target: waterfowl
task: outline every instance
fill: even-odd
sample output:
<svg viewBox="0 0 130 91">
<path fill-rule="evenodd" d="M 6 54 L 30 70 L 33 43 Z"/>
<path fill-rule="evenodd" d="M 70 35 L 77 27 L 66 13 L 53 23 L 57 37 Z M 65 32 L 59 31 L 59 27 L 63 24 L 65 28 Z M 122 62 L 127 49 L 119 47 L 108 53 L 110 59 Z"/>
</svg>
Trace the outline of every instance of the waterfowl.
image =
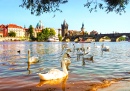
<svg viewBox="0 0 130 91">
<path fill-rule="evenodd" d="M 66 81 L 68 78 L 68 76 L 58 79 L 52 80 L 40 80 L 40 81 L 36 86 L 36 87 L 40 87 L 45 84 L 54 85 L 56 85 L 62 83 L 64 85 Z"/>
<path fill-rule="evenodd" d="M 85 60 L 91 61 L 94 62 L 93 57 L 93 55 L 89 55 L 91 54 L 83 56 L 82 61 L 83 65 L 85 65 Z"/>
<path fill-rule="evenodd" d="M 71 58 L 69 54 L 67 53 L 65 53 L 62 58 L 62 60 L 63 62 L 64 60 L 67 70 L 69 70 L 69 66 L 71 63 L 70 57 Z M 61 68 L 62 66 L 62 62 L 61 63 Z"/>
<path fill-rule="evenodd" d="M 86 55 L 88 56 L 83 56 L 83 60 L 88 60 L 93 61 L 93 55 Z"/>
<path fill-rule="evenodd" d="M 109 46 L 105 46 L 103 45 L 101 49 L 103 51 L 109 51 Z"/>
<path fill-rule="evenodd" d="M 20 50 L 16 51 L 20 54 Z"/>
<path fill-rule="evenodd" d="M 65 63 L 62 59 L 62 67 L 63 71 L 62 71 L 58 69 L 51 69 L 48 73 L 42 74 L 43 73 L 38 73 L 39 76 L 41 80 L 54 80 L 62 78 L 68 76 L 68 72 L 66 66 L 65 67 Z"/>
<path fill-rule="evenodd" d="M 28 51 L 28 62 L 31 63 L 35 63 L 39 61 L 39 58 L 36 56 L 34 56 L 30 57 L 30 48 Z"/>
<path fill-rule="evenodd" d="M 90 52 L 86 52 L 85 48 L 79 48 L 79 50 L 77 52 L 77 60 L 81 58 L 79 57 L 87 54 Z"/>
</svg>

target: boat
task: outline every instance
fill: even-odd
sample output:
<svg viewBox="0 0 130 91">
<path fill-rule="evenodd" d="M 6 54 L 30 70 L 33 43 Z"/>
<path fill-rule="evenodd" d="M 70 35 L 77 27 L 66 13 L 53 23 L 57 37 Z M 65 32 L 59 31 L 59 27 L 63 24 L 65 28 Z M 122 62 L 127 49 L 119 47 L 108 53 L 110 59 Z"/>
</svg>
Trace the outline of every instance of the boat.
<svg viewBox="0 0 130 91">
<path fill-rule="evenodd" d="M 58 42 L 59 40 L 59 38 L 55 37 L 50 37 L 49 39 L 48 37 L 48 42 Z"/>
</svg>

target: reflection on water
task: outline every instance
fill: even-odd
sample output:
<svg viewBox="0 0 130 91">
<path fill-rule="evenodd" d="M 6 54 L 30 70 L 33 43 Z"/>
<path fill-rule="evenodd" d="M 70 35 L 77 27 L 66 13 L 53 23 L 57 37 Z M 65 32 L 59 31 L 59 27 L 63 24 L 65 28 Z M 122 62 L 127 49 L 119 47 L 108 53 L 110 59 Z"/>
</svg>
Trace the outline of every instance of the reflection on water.
<svg viewBox="0 0 130 91">
<path fill-rule="evenodd" d="M 65 91 L 65 88 L 66 82 L 68 78 L 68 76 L 65 77 L 60 79 L 54 80 L 50 80 L 46 81 L 40 80 L 40 81 L 36 86 L 36 87 L 40 87 L 47 84 L 48 85 L 60 85 L 61 84 L 62 91 Z"/>
<path fill-rule="evenodd" d="M 20 76 L 25 75 L 29 75 L 33 78 L 38 77 L 37 73 L 43 72 L 41 73 L 47 72 L 52 68 L 56 68 L 61 69 L 60 62 L 61 58 L 62 46 L 63 44 L 67 44 L 72 50 L 74 49 L 73 47 L 77 48 L 84 47 L 86 50 L 89 46 L 90 48 L 90 54 L 94 56 L 93 57 L 94 62 L 88 61 L 86 59 L 84 64 L 82 60 L 82 55 L 81 57 L 78 61 L 76 53 L 77 51 L 69 53 L 71 57 L 71 63 L 69 67 L 69 73 L 77 74 L 78 75 L 83 76 L 80 79 L 81 80 L 91 80 L 99 78 L 102 78 L 125 77 L 130 75 L 124 75 L 129 72 L 130 72 L 130 43 L 128 42 L 104 42 L 104 46 L 105 45 L 109 46 L 110 50 L 107 52 L 103 51 L 103 53 L 102 54 L 101 47 L 95 47 L 95 45 L 97 46 L 101 46 L 102 44 L 102 42 L 90 43 L 81 43 L 67 42 L 69 43 L 61 42 L 0 42 L 0 76 L 3 77 Z M 29 48 L 31 51 L 31 55 L 37 55 L 40 57 L 40 61 L 38 63 L 32 64 L 28 64 L 28 56 L 27 52 Z M 79 78 L 69 78 L 71 79 L 80 80 L 79 79 Z M 20 50 L 20 53 L 16 52 Z"/>
</svg>

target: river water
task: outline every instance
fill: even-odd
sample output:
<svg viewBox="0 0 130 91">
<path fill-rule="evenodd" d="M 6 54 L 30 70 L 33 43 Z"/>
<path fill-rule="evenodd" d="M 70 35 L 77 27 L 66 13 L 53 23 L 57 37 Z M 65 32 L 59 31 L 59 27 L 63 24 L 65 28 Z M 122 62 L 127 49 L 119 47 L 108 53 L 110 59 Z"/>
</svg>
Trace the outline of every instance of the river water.
<svg viewBox="0 0 130 91">
<path fill-rule="evenodd" d="M 88 61 L 86 60 L 84 66 L 82 60 L 82 56 L 81 58 L 77 60 L 76 50 L 74 53 L 73 51 L 69 53 L 71 57 L 71 63 L 69 67 L 69 73 L 79 75 L 80 77 L 81 78 L 77 77 L 69 78 L 71 80 L 86 80 L 90 81 L 95 80 L 95 81 L 101 78 L 107 79 L 110 78 L 115 78 L 130 77 L 129 73 L 130 71 L 130 42 L 125 41 L 123 42 L 100 42 L 84 43 L 64 42 L 38 42 L 16 41 L 14 42 L 0 42 L 0 78 L 11 77 L 16 77 L 30 75 L 32 79 L 34 78 L 38 79 L 39 78 L 37 74 L 35 73 L 44 73 L 53 68 L 61 69 L 60 60 L 61 60 L 62 46 L 63 44 L 67 44 L 69 48 L 73 49 L 73 44 L 74 44 L 76 49 L 77 48 L 84 47 L 86 50 L 88 46 L 89 48 L 90 46 L 90 52 L 94 57 L 94 62 Z M 32 50 L 31 51 L 31 56 L 38 56 L 40 61 L 38 63 L 29 65 L 28 64 L 27 59 L 28 61 L 28 49 Z M 102 53 L 101 49 L 101 45 L 104 43 L 105 46 L 109 46 L 110 50 L 109 52 L 104 52 Z M 20 54 L 16 51 L 20 50 Z M 95 47 L 95 46 L 99 46 L 100 47 Z"/>
</svg>

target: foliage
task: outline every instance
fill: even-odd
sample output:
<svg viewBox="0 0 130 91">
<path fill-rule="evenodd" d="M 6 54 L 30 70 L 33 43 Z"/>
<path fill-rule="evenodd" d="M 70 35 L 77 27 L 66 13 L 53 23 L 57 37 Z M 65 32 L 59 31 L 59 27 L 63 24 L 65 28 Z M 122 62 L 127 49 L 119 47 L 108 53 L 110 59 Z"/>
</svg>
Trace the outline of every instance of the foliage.
<svg viewBox="0 0 130 91">
<path fill-rule="evenodd" d="M 102 39 L 111 39 L 107 36 L 106 36 Z"/>
<path fill-rule="evenodd" d="M 88 32 L 86 30 L 84 34 L 87 35 L 88 35 Z"/>
<path fill-rule="evenodd" d="M 127 4 L 128 6 L 129 0 L 102 0 L 102 3 L 100 0 L 100 2 L 97 0 L 88 0 L 90 1 L 87 0 L 87 3 L 83 5 L 91 10 L 88 11 L 92 12 L 94 9 L 96 13 L 98 7 L 100 9 L 105 9 L 105 10 L 107 13 L 115 11 L 116 13 L 121 15 L 122 12 L 127 12 L 125 10 Z M 94 7 L 89 7 L 93 5 L 90 4 L 94 4 Z M 105 1 L 105 5 L 103 4 Z"/>
<path fill-rule="evenodd" d="M 58 35 L 59 41 L 62 41 L 62 37 L 59 33 Z"/>
<path fill-rule="evenodd" d="M 54 12 L 58 11 L 62 12 L 63 11 L 59 9 L 60 4 L 66 4 L 64 3 L 68 2 L 68 0 L 21 0 L 24 2 L 19 6 L 23 8 L 25 7 L 27 9 L 31 10 L 31 14 L 37 13 L 36 14 L 37 16 L 43 14 L 45 11 L 45 13 L 50 12 Z"/>
<path fill-rule="evenodd" d="M 17 36 L 15 35 L 17 34 L 13 31 L 10 31 L 8 34 L 8 36 L 13 37 Z"/>
<path fill-rule="evenodd" d="M 50 31 L 49 30 L 50 34 L 49 32 L 50 36 L 52 36 L 56 34 L 55 30 L 52 28 L 49 29 Z"/>
<path fill-rule="evenodd" d="M 34 26 L 30 25 L 28 31 L 29 36 L 30 34 L 30 39 L 33 39 L 34 38 L 33 33 L 33 27 Z"/>
<path fill-rule="evenodd" d="M 56 33 L 54 29 L 52 28 L 46 28 L 41 31 L 43 32 L 38 33 L 37 36 L 37 40 L 40 41 L 47 41 L 49 37 L 54 36 Z"/>
<path fill-rule="evenodd" d="M 43 41 L 44 39 L 44 34 L 39 32 L 38 34 L 37 32 L 37 41 Z"/>
<path fill-rule="evenodd" d="M 126 39 L 126 37 L 121 37 L 123 36 L 119 37 L 119 39 L 117 40 L 121 41 L 125 41 Z"/>
<path fill-rule="evenodd" d="M 37 16 L 43 14 L 43 13 L 54 12 L 58 11 L 62 12 L 63 11 L 59 9 L 59 6 L 62 4 L 64 4 L 68 2 L 70 0 L 22 0 L 22 5 L 21 3 L 20 7 L 25 8 L 31 10 L 31 14 L 36 14 Z M 125 12 L 126 5 L 129 3 L 129 0 L 87 0 L 85 4 L 84 3 L 84 7 L 85 7 L 89 8 L 89 11 L 92 12 L 93 10 L 97 11 L 97 8 L 101 9 L 105 9 L 105 10 L 107 13 L 115 11 L 117 13 L 122 14 L 120 13 Z"/>
</svg>

